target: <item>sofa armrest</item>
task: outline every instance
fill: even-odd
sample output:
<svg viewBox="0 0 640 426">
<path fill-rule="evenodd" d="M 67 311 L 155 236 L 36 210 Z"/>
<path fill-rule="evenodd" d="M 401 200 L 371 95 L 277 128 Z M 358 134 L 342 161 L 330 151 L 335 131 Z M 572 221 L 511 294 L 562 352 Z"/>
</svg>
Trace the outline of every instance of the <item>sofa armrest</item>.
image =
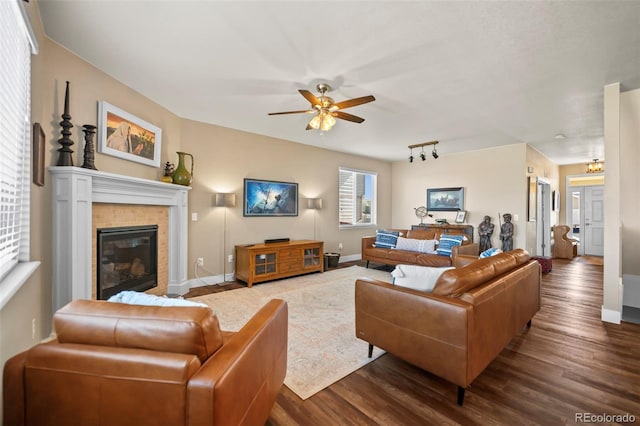
<svg viewBox="0 0 640 426">
<path fill-rule="evenodd" d="M 376 240 L 376 236 L 368 236 L 362 238 L 361 253 L 364 253 L 366 248 L 367 249 L 372 248 Z"/>
<path fill-rule="evenodd" d="M 275 299 L 269 302 L 259 311 L 212 356 L 207 360 L 203 366 L 190 380 L 188 386 L 188 410 L 189 426 L 200 426 L 216 424 L 263 424 L 267 421 L 270 410 L 281 388 L 286 374 L 287 362 L 288 309 L 286 301 Z"/>
<path fill-rule="evenodd" d="M 479 258 L 478 256 L 474 255 L 456 255 L 452 260 L 452 265 L 456 268 L 460 268 L 465 266 L 478 260 Z"/>
<path fill-rule="evenodd" d="M 452 259 L 459 255 L 479 256 L 479 245 L 476 243 L 471 243 L 469 244 L 461 245 L 452 247 Z"/>
<path fill-rule="evenodd" d="M 366 279 L 357 279 L 355 293 L 356 336 L 409 362 L 461 386 L 467 387 L 467 370 L 468 332 L 473 326 L 473 305 L 455 298 L 445 297 L 401 287 L 381 281 Z"/>
</svg>

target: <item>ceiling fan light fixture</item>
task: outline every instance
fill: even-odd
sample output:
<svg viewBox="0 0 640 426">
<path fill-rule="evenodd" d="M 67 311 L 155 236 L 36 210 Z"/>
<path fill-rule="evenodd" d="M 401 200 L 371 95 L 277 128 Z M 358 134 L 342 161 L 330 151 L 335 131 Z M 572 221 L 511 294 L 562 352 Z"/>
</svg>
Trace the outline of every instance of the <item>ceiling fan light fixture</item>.
<svg viewBox="0 0 640 426">
<path fill-rule="evenodd" d="M 320 114 L 318 114 L 313 117 L 308 124 L 310 128 L 316 129 L 316 130 L 320 128 L 321 122 Z"/>
<path fill-rule="evenodd" d="M 320 129 L 323 131 L 327 131 L 331 130 L 331 129 L 336 122 L 335 118 L 330 114 L 328 113 L 323 113 L 322 116 Z"/>
<path fill-rule="evenodd" d="M 301 89 L 297 91 L 310 103 L 310 108 L 306 110 L 289 111 L 268 113 L 268 115 L 277 115 L 307 113 L 316 114 L 308 123 L 306 130 L 314 129 L 324 131 L 330 130 L 336 124 L 336 118 L 357 123 L 361 123 L 365 121 L 363 118 L 341 111 L 344 109 L 375 101 L 375 97 L 372 95 L 349 99 L 336 103 L 333 99 L 325 94 L 332 89 L 326 84 L 320 83 L 316 87 L 321 96 L 315 96 L 307 90 Z"/>
</svg>

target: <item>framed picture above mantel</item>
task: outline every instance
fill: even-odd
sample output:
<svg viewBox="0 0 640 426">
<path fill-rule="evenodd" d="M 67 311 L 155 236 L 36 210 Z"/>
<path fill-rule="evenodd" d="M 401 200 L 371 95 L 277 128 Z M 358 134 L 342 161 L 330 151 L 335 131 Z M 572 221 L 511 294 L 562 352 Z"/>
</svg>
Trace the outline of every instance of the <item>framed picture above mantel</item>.
<svg viewBox="0 0 640 426">
<path fill-rule="evenodd" d="M 433 188 L 427 189 L 427 211 L 460 211 L 464 210 L 464 187 L 452 187 L 450 188 Z"/>
<path fill-rule="evenodd" d="M 98 106 L 98 152 L 155 167 L 160 167 L 161 143 L 161 136 L 162 132 L 160 128 L 125 111 L 104 101 L 99 101 Z"/>
</svg>

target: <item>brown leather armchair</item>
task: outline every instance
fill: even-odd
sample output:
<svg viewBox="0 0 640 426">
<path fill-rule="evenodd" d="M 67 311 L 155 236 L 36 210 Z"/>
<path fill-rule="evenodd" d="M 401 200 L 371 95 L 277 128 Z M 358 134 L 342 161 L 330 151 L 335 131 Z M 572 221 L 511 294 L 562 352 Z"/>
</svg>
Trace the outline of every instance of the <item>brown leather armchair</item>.
<svg viewBox="0 0 640 426">
<path fill-rule="evenodd" d="M 553 257 L 560 258 L 571 259 L 577 255 L 577 241 L 574 239 L 567 236 L 568 232 L 570 231 L 570 227 L 566 225 L 557 225 L 553 227 L 554 246 L 553 251 Z"/>
<path fill-rule="evenodd" d="M 54 315 L 55 340 L 37 345 L 5 362 L 3 379 L 3 425 L 190 425 L 257 425 L 265 423 L 286 376 L 288 305 L 282 300 L 271 300 L 237 332 L 222 332 L 214 312 L 206 307 L 167 307 L 128 305 L 103 301 L 75 300 Z"/>
</svg>

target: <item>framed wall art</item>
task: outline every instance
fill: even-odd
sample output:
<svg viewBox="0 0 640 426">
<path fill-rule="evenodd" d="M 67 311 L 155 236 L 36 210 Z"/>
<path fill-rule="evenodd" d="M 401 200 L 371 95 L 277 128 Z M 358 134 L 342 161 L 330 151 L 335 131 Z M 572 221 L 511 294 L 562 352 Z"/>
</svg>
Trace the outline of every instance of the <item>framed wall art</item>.
<svg viewBox="0 0 640 426">
<path fill-rule="evenodd" d="M 44 186 L 44 173 L 45 151 L 45 135 L 40 123 L 33 123 L 33 131 L 32 140 L 33 144 L 32 149 L 32 179 L 34 184 L 38 186 Z"/>
<path fill-rule="evenodd" d="M 266 180 L 244 178 L 244 187 L 243 215 L 247 217 L 254 216 L 298 216 L 298 184 L 294 183 Z"/>
<path fill-rule="evenodd" d="M 161 143 L 161 129 L 154 125 L 104 101 L 98 101 L 98 152 L 155 167 L 160 167 Z"/>
<path fill-rule="evenodd" d="M 530 222 L 536 222 L 537 194 L 537 177 L 527 176 L 527 188 L 528 194 L 527 201 L 528 205 L 527 214 L 527 220 Z"/>
<path fill-rule="evenodd" d="M 466 219 L 467 211 L 462 210 L 457 213 L 456 216 L 455 222 L 458 223 L 464 223 Z"/>
<path fill-rule="evenodd" d="M 454 187 L 452 188 L 441 188 L 427 189 L 427 211 L 460 211 L 464 209 L 464 187 Z"/>
</svg>

